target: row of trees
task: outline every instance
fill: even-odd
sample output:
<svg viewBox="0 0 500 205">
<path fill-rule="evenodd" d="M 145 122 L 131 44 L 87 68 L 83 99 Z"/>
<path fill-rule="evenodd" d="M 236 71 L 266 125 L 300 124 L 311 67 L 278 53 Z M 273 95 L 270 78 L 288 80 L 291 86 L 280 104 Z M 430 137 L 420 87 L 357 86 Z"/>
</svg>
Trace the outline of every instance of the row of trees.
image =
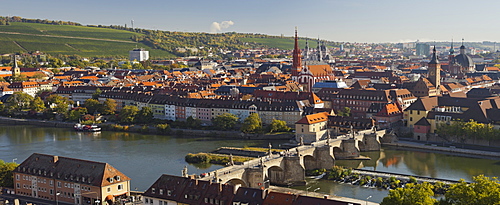
<svg viewBox="0 0 500 205">
<path fill-rule="evenodd" d="M 467 122 L 461 121 L 452 121 L 449 123 L 442 123 L 437 125 L 437 134 L 441 137 L 449 141 L 453 138 L 460 140 L 462 144 L 468 139 L 474 138 L 474 140 L 479 139 L 487 140 L 500 139 L 500 130 L 494 129 L 493 125 L 489 124 L 479 123 L 473 120 L 471 120 Z"/>
<path fill-rule="evenodd" d="M 252 113 L 245 119 L 241 125 L 240 131 L 247 133 L 257 133 L 272 132 L 270 133 L 277 132 L 288 132 L 292 129 L 287 126 L 285 121 L 279 120 L 274 119 L 268 126 L 264 128 L 262 124 L 262 120 L 257 113 Z M 220 130 L 234 130 L 237 124 L 239 119 L 236 115 L 228 113 L 223 114 L 218 116 L 213 119 L 212 123 L 214 127 Z"/>
<path fill-rule="evenodd" d="M 433 185 L 428 183 L 416 184 L 408 184 L 403 188 L 399 188 L 390 190 L 388 196 L 384 198 L 380 205 L 430 205 L 434 204 L 439 205 L 496 205 L 500 204 L 500 182 L 496 176 L 491 178 L 481 175 L 473 178 L 474 183 L 468 183 L 463 180 L 456 184 L 452 184 L 440 200 L 434 199 Z"/>
</svg>

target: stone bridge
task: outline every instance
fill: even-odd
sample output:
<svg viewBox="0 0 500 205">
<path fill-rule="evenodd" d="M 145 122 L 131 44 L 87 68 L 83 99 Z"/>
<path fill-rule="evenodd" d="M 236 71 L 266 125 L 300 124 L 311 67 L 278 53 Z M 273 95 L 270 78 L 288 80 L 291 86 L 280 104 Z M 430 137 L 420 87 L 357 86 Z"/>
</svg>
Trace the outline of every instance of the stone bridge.
<svg viewBox="0 0 500 205">
<path fill-rule="evenodd" d="M 216 170 L 200 180 L 211 180 L 215 182 L 219 182 L 231 184 L 237 186 L 257 188 L 264 188 L 270 184 L 279 185 L 305 185 L 305 170 L 325 168 L 329 169 L 333 167 L 336 159 L 359 159 L 360 156 L 359 151 L 373 151 L 380 150 L 381 143 L 395 141 L 395 135 L 379 131 L 375 132 L 367 130 L 355 135 L 343 135 L 333 139 L 329 139 L 315 142 L 310 145 L 304 145 L 284 151 L 278 154 L 271 154 L 246 162 L 241 165 L 233 165 Z"/>
</svg>

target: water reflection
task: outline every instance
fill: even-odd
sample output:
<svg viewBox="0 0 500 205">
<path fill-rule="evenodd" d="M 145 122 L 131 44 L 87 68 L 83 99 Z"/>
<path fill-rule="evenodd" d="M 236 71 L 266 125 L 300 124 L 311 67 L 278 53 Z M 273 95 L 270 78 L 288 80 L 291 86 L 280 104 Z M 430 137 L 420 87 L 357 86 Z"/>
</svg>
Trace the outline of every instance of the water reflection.
<svg viewBox="0 0 500 205">
<path fill-rule="evenodd" d="M 371 160 L 356 161 L 342 160 L 337 160 L 336 165 L 369 170 L 383 171 L 397 173 L 455 180 L 462 179 L 469 181 L 475 176 L 482 174 L 489 176 L 500 176 L 500 161 L 498 160 L 472 158 L 448 155 L 437 153 L 423 152 L 386 148 L 379 152 L 364 152 L 361 154 L 371 158 Z"/>
</svg>

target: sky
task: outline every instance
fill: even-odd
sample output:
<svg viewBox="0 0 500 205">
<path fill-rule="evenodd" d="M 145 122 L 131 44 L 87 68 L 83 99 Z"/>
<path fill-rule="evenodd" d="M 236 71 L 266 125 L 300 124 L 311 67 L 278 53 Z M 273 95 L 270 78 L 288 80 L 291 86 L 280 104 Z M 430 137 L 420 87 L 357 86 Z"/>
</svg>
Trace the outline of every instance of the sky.
<svg viewBox="0 0 500 205">
<path fill-rule="evenodd" d="M 440 41 L 459 41 L 463 38 L 468 42 L 495 41 L 500 43 L 500 27 L 498 23 L 500 19 L 500 0 L 494 0 L 375 0 L 219 0 L 98 0 L 45 0 L 41 1 L 27 0 L 0 0 L 0 16 L 19 16 L 24 18 L 57 20 L 78 22 L 84 25 L 124 25 L 131 26 L 131 21 L 134 20 L 134 27 L 157 30 L 195 32 L 233 32 L 292 36 L 296 26 L 300 36 L 340 42 L 366 42 L 383 43 L 387 42 Z"/>
</svg>

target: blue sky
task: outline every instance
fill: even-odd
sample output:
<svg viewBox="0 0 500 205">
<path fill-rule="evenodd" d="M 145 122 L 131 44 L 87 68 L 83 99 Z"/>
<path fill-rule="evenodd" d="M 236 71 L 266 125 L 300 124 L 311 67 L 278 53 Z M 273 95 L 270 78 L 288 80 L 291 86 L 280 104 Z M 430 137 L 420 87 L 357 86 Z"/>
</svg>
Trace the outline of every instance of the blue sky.
<svg viewBox="0 0 500 205">
<path fill-rule="evenodd" d="M 200 32 L 237 32 L 292 36 L 296 25 L 300 36 L 304 36 L 342 42 L 406 42 L 418 40 L 425 41 L 450 41 L 452 37 L 457 41 L 464 37 L 466 41 L 500 41 L 500 27 L 497 23 L 500 19 L 500 0 L 480 0 L 476 1 L 466 0 L 314 0 L 307 1 L 289 0 L 194 0 L 173 1 L 169 0 L 49 0 L 38 1 L 15 0 L 0 0 L 0 16 L 20 16 L 26 18 L 72 21 L 84 24 L 103 25 L 130 25 L 134 19 L 134 26 L 142 28 L 175 31 Z"/>
</svg>

